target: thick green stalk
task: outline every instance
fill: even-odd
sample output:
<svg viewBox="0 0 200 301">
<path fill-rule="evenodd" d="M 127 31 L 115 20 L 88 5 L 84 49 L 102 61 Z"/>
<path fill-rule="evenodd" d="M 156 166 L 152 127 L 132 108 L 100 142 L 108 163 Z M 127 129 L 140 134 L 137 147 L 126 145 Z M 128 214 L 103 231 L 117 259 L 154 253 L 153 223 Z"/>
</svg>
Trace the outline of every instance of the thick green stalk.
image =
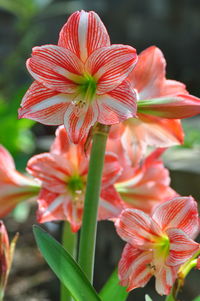
<svg viewBox="0 0 200 301">
<path fill-rule="evenodd" d="M 66 251 L 75 259 L 77 254 L 77 249 L 76 251 L 77 245 L 77 234 L 72 232 L 70 226 L 70 225 L 67 221 L 63 223 L 62 238 L 62 244 Z M 60 301 L 73 301 L 73 299 L 71 296 L 71 295 L 64 285 L 61 282 L 60 287 Z"/>
<path fill-rule="evenodd" d="M 94 259 L 96 240 L 97 217 L 98 209 L 99 198 L 101 185 L 102 172 L 103 168 L 106 144 L 109 128 L 110 127 L 98 124 L 93 138 L 92 148 L 90 156 L 89 170 L 88 174 L 86 192 L 84 206 L 84 210 L 83 221 L 81 231 L 78 262 L 88 278 L 92 282 L 93 280 L 93 275 Z"/>
</svg>

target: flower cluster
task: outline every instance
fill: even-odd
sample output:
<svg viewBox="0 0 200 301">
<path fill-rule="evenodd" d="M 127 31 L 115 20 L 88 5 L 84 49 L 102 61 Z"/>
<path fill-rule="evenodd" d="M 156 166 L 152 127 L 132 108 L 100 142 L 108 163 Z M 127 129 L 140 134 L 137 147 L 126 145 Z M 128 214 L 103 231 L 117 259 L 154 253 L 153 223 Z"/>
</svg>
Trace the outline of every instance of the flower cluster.
<svg viewBox="0 0 200 301">
<path fill-rule="evenodd" d="M 19 111 L 19 118 L 29 118 L 45 124 L 59 126 L 49 152 L 35 155 L 27 162 L 27 171 L 32 177 L 17 172 L 10 154 L 1 146 L 0 151 L 0 217 L 6 216 L 19 202 L 33 198 L 38 200 L 37 220 L 41 223 L 58 220 L 66 220 L 70 223 L 72 231 L 76 232 L 81 228 L 89 164 L 90 138 L 97 123 L 112 126 L 106 147 L 105 160 L 101 185 L 98 220 L 107 219 L 114 221 L 119 236 L 127 242 L 119 264 L 119 276 L 121 285 L 127 286 L 128 291 L 145 285 L 154 274 L 156 281 L 156 289 L 159 294 L 169 294 L 172 287 L 179 274 L 182 265 L 199 253 L 199 244 L 193 240 L 199 231 L 199 220 L 196 202 L 192 197 L 182 197 L 170 187 L 170 176 L 161 158 L 162 153 L 171 146 L 183 143 L 184 135 L 180 119 L 200 114 L 200 99 L 188 93 L 184 84 L 173 80 L 167 80 L 165 72 L 166 62 L 160 49 L 154 46 L 148 48 L 137 56 L 135 48 L 125 45 L 111 45 L 109 36 L 98 15 L 93 12 L 80 11 L 73 13 L 61 30 L 57 45 L 46 45 L 33 48 L 32 56 L 27 61 L 27 68 L 34 80 L 23 99 Z M 147 155 L 148 146 L 154 147 L 153 151 Z M 198 258 L 196 267 L 200 266 Z"/>
</svg>

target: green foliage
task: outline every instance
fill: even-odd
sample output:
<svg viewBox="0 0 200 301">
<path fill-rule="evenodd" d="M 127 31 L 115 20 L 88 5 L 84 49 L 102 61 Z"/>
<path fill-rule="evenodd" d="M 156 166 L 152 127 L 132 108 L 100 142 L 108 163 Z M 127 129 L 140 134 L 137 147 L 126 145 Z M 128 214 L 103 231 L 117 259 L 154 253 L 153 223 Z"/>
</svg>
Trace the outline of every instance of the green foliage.
<svg viewBox="0 0 200 301">
<path fill-rule="evenodd" d="M 35 122 L 31 120 L 25 119 L 18 120 L 17 113 L 18 107 L 19 109 L 21 99 L 26 89 L 22 89 L 12 97 L 12 101 L 6 103 L 6 101 L 2 98 L 0 98 L 0 118 L 1 122 L 0 133 L 0 144 L 3 144 L 12 154 L 16 154 L 18 152 L 22 152 L 29 153 L 33 151 L 34 147 L 34 141 L 33 136 L 30 130 L 32 126 L 33 126 Z"/>
<path fill-rule="evenodd" d="M 110 277 L 102 289 L 100 293 L 100 298 L 101 296 L 102 301 L 108 301 L 112 300 L 119 301 L 124 301 L 126 300 L 128 296 L 128 291 L 127 293 L 126 288 L 120 285 L 119 286 L 119 281 L 118 277 L 117 270 L 115 270 Z"/>
<path fill-rule="evenodd" d="M 195 301 L 200 301 L 200 296 L 199 296 L 194 299 L 192 300 Z"/>
<path fill-rule="evenodd" d="M 39 248 L 45 259 L 51 268 L 60 280 L 66 287 L 70 292 L 73 297 L 76 301 L 84 301 L 88 300 L 93 301 L 101 301 L 100 297 L 99 297 L 81 269 L 68 252 L 52 237 L 46 232 L 38 226 L 34 226 L 33 229 L 36 241 Z"/>
</svg>

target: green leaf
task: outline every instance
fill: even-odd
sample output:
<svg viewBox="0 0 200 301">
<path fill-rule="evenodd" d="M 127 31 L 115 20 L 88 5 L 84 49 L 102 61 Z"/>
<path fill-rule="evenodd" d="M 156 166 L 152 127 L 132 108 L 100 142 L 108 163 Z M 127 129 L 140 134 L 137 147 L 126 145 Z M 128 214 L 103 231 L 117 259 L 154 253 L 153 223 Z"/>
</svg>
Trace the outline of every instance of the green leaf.
<svg viewBox="0 0 200 301">
<path fill-rule="evenodd" d="M 200 295 L 198 296 L 194 299 L 192 300 L 195 301 L 200 301 Z"/>
<path fill-rule="evenodd" d="M 166 297 L 165 301 L 175 301 L 175 300 L 172 294 L 171 294 L 167 296 Z"/>
<path fill-rule="evenodd" d="M 145 301 L 153 301 L 151 297 L 150 296 L 146 294 L 145 297 Z"/>
<path fill-rule="evenodd" d="M 125 287 L 119 285 L 119 281 L 117 272 L 117 268 L 112 274 L 102 289 L 100 293 L 100 298 L 101 296 L 102 301 L 112 301 L 110 300 L 119 301 L 124 301 L 126 300 L 128 296 L 128 292 L 127 292 Z"/>
<path fill-rule="evenodd" d="M 37 226 L 33 226 L 33 230 L 37 244 L 42 254 L 49 265 L 54 272 L 60 280 L 66 287 L 70 292 L 73 297 L 76 301 L 84 301 L 88 300 L 93 301 L 101 301 L 101 300 L 81 269 L 68 252 L 51 236 L 45 231 L 41 228 Z"/>
</svg>

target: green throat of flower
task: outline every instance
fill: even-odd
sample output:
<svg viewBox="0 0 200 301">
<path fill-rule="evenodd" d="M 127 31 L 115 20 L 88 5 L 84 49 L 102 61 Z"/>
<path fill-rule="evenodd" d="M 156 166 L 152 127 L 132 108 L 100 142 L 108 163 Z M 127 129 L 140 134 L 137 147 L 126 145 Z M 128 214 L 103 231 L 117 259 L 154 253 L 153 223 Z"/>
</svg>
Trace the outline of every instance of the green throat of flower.
<svg viewBox="0 0 200 301">
<path fill-rule="evenodd" d="M 160 257 L 161 258 L 166 259 L 169 254 L 170 245 L 170 241 L 168 236 L 166 235 L 164 235 L 160 237 L 159 238 L 155 244 L 156 252 L 156 256 Z"/>
<path fill-rule="evenodd" d="M 75 195 L 76 194 L 82 193 L 82 192 L 84 188 L 84 183 L 82 177 L 78 175 L 75 175 L 71 176 L 68 182 L 68 188 L 71 193 L 71 194 Z"/>
<path fill-rule="evenodd" d="M 79 89 L 81 96 L 82 97 L 84 102 L 87 103 L 91 103 L 93 100 L 96 93 L 96 81 L 91 75 L 85 74 L 83 78 L 83 80 L 80 84 Z"/>
</svg>

